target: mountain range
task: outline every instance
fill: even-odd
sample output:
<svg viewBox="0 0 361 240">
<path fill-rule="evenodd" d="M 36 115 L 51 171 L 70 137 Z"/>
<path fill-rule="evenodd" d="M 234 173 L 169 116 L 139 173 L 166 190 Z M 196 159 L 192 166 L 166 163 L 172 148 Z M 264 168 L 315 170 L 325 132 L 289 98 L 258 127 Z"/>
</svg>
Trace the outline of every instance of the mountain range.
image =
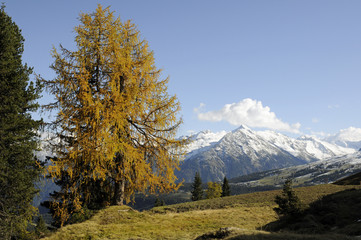
<svg viewBox="0 0 361 240">
<path fill-rule="evenodd" d="M 210 131 L 205 131 L 189 136 L 192 141 L 188 148 L 188 152 L 181 166 L 181 170 L 177 172 L 178 179 L 183 179 L 187 182 L 192 182 L 196 172 L 199 172 L 203 181 L 220 181 L 225 177 L 232 178 L 251 173 L 283 168 L 326 160 L 346 155 L 354 154 L 361 146 L 361 131 L 356 131 L 352 128 L 341 131 L 340 133 L 321 140 L 315 137 L 307 136 L 303 136 L 296 139 L 273 131 L 256 131 L 252 130 L 246 126 L 242 126 L 229 133 L 224 132 L 214 133 Z"/>
</svg>

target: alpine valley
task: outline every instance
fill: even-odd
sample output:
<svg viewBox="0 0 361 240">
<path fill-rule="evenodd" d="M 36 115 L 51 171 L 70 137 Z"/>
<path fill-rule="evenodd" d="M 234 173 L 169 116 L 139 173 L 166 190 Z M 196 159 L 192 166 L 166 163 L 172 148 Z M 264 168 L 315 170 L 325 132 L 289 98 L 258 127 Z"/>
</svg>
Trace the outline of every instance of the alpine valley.
<svg viewBox="0 0 361 240">
<path fill-rule="evenodd" d="M 253 184 L 263 185 L 267 183 L 271 185 L 276 184 L 278 182 L 260 181 L 264 177 L 278 176 L 291 177 L 296 175 L 301 178 L 302 172 L 309 177 L 312 172 L 314 177 L 318 177 L 317 172 L 329 180 L 326 175 L 337 171 L 333 178 L 341 178 L 361 168 L 361 155 L 358 151 L 361 146 L 361 129 L 351 128 L 342 130 L 337 134 L 321 140 L 315 137 L 303 136 L 296 139 L 273 131 L 254 131 L 244 125 L 231 132 L 224 132 L 214 133 L 210 131 L 203 131 L 188 137 L 193 141 L 188 145 L 187 154 L 177 174 L 178 179 L 188 182 L 192 182 L 196 172 L 200 173 L 203 182 L 214 181 L 221 181 L 225 176 L 229 179 L 236 178 L 231 182 L 243 182 L 243 184 L 252 184 L 248 181 L 253 181 Z M 306 177 L 301 182 L 313 181 Z M 241 177 L 246 175 L 254 176 L 250 178 Z M 280 173 L 285 170 L 284 174 Z"/>
</svg>

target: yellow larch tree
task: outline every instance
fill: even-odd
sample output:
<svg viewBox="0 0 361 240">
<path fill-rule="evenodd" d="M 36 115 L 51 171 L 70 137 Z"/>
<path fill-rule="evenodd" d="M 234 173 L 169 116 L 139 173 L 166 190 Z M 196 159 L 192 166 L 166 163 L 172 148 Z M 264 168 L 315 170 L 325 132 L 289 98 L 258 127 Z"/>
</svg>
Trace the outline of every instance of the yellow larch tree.
<svg viewBox="0 0 361 240">
<path fill-rule="evenodd" d="M 42 80 L 49 92 L 55 96 L 56 101 L 45 107 L 58 110 L 56 119 L 52 124 L 59 140 L 52 150 L 56 156 L 47 170 L 54 179 L 63 184 L 61 199 L 52 203 L 61 224 L 67 221 L 71 213 L 69 206 L 75 211 L 80 210 L 83 204 L 89 204 L 94 184 L 98 184 L 103 190 L 108 188 L 109 203 L 120 205 L 130 201 L 136 191 L 151 193 L 172 191 L 177 188 L 174 170 L 178 169 L 179 161 L 185 141 L 176 139 L 176 132 L 181 122 L 178 116 L 180 105 L 176 97 L 168 94 L 167 89 L 168 79 L 160 80 L 161 71 L 155 67 L 153 52 L 149 50 L 148 43 L 141 38 L 136 26 L 129 21 L 123 22 L 116 18 L 109 9 L 98 5 L 96 11 L 90 14 L 80 14 L 81 24 L 75 28 L 77 51 L 72 51 L 60 46 L 60 50 L 54 49 L 52 54 L 55 60 L 51 68 L 57 73 L 54 80 Z"/>
</svg>

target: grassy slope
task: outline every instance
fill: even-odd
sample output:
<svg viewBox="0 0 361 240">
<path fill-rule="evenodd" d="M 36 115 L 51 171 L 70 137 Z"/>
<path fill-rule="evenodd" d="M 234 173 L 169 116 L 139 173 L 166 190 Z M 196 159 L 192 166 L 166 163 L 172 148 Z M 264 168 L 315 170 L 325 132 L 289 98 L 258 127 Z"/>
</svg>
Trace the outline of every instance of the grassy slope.
<svg viewBox="0 0 361 240">
<path fill-rule="evenodd" d="M 361 172 L 354 174 L 345 178 L 341 179 L 334 183 L 337 185 L 359 185 L 361 182 Z"/>
<path fill-rule="evenodd" d="M 246 194 L 210 200 L 204 200 L 200 201 L 155 208 L 148 211 L 139 212 L 127 207 L 123 207 L 113 206 L 101 211 L 89 220 L 83 223 L 75 224 L 67 226 L 59 230 L 47 239 L 141 239 L 193 239 L 207 232 L 214 232 L 220 228 L 229 227 L 233 227 L 238 228 L 227 239 L 332 239 L 333 237 L 317 238 L 313 236 L 309 238 L 302 236 L 302 238 L 297 235 L 288 236 L 277 234 L 271 234 L 258 230 L 268 223 L 278 219 L 273 210 L 274 204 L 274 198 L 280 191 L 265 192 Z M 304 188 L 297 188 L 296 191 L 304 203 L 308 204 L 318 199 L 322 196 L 347 189 L 354 186 L 321 185 Z M 345 238 L 334 237 L 339 239 L 347 239 Z"/>
</svg>

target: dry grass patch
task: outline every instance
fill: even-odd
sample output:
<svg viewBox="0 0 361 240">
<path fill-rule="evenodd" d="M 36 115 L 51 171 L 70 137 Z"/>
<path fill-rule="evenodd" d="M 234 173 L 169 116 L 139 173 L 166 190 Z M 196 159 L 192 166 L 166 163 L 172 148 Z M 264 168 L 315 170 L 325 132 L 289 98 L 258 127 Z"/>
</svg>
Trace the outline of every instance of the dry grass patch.
<svg viewBox="0 0 361 240">
<path fill-rule="evenodd" d="M 58 240 L 63 239 L 147 239 L 194 239 L 198 236 L 209 231 L 214 231 L 220 228 L 231 226 L 246 229 L 256 229 L 271 221 L 276 220 L 276 216 L 271 207 L 267 206 L 259 207 L 239 207 L 223 209 L 197 210 L 193 211 L 177 213 L 172 212 L 166 213 L 139 212 L 126 207 L 115 207 L 115 206 L 104 210 L 86 222 L 67 226 L 61 229 L 55 234 L 46 239 Z"/>
</svg>

